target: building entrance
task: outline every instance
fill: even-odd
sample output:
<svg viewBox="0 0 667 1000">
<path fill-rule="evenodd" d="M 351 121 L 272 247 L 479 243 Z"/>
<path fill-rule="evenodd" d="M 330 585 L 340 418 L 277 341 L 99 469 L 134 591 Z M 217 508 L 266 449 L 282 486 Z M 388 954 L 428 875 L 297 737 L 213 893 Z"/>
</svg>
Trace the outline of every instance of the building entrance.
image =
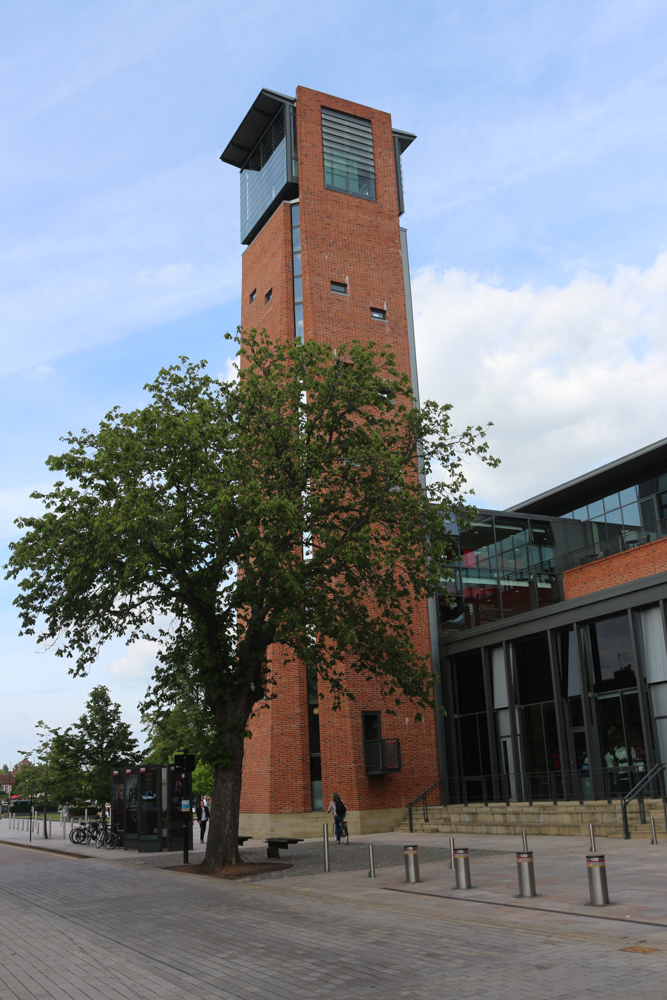
<svg viewBox="0 0 667 1000">
<path fill-rule="evenodd" d="M 596 696 L 601 759 L 610 791 L 613 795 L 626 794 L 636 782 L 637 776 L 646 770 L 645 750 L 642 729 L 638 693 L 635 689 L 616 692 Z"/>
</svg>

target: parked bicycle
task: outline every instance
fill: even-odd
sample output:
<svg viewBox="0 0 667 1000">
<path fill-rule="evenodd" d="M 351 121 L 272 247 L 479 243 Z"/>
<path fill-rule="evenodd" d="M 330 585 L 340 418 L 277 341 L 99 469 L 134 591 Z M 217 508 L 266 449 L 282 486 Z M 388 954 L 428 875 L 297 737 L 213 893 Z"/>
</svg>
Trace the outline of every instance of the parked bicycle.
<svg viewBox="0 0 667 1000">
<path fill-rule="evenodd" d="M 69 838 L 72 843 L 81 846 L 94 844 L 98 849 L 103 847 L 110 850 L 123 845 L 123 832 L 116 826 L 115 830 L 110 829 L 104 822 L 96 821 L 91 821 L 87 823 L 80 821 L 79 826 L 70 831 Z"/>
</svg>

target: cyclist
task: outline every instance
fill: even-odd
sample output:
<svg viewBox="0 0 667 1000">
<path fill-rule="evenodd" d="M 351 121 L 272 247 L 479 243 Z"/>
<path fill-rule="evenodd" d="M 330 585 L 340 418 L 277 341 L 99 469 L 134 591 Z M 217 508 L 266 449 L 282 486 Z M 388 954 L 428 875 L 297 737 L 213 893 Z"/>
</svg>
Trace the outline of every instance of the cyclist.
<svg viewBox="0 0 667 1000">
<path fill-rule="evenodd" d="M 327 810 L 327 814 L 332 811 L 334 815 L 334 834 L 335 842 L 340 844 L 341 840 L 341 827 L 346 815 L 346 806 L 338 793 L 334 791 L 331 801 Z"/>
</svg>

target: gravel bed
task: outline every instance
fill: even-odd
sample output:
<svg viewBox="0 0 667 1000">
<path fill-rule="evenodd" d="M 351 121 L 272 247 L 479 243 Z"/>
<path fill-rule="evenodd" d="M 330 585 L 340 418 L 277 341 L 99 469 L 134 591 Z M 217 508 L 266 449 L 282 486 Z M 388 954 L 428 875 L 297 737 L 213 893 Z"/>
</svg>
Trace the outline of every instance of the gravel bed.
<svg viewBox="0 0 667 1000">
<path fill-rule="evenodd" d="M 293 845 L 287 850 L 281 852 L 281 858 L 286 864 L 286 869 L 252 876 L 252 868 L 248 865 L 248 877 L 254 880 L 264 880 L 323 873 L 323 849 L 320 841 Z M 368 869 L 369 860 L 368 842 L 343 844 L 338 845 L 330 841 L 330 868 L 332 872 Z M 118 860 L 147 867 L 165 868 L 177 865 L 182 858 L 182 852 L 168 852 L 134 855 L 127 852 L 125 857 Z M 403 865 L 403 847 L 397 844 L 375 843 L 374 848 L 375 867 L 378 869 Z M 449 849 L 426 846 L 419 846 L 419 863 L 444 862 L 449 866 Z M 252 863 L 267 863 L 266 847 L 241 848 L 241 857 Z M 513 852 L 470 849 L 471 857 L 483 857 Z M 190 851 L 189 858 L 194 865 L 203 861 L 204 855 L 202 851 Z"/>
</svg>

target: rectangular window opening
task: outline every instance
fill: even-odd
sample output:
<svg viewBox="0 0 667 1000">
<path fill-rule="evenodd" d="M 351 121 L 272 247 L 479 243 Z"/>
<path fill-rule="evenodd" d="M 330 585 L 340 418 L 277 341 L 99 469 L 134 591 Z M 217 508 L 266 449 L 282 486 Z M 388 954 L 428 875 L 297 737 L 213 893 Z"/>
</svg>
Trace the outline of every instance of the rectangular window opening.
<svg viewBox="0 0 667 1000">
<path fill-rule="evenodd" d="M 348 292 L 346 283 L 339 282 L 335 281 L 331 281 L 331 291 L 340 294 L 347 295 Z"/>
<path fill-rule="evenodd" d="M 254 302 L 256 298 L 256 289 L 254 289 L 250 294 L 249 298 L 250 304 Z"/>
<path fill-rule="evenodd" d="M 377 712 L 362 712 L 363 728 L 363 732 L 364 742 L 378 741 L 381 737 L 381 713 Z"/>
<path fill-rule="evenodd" d="M 267 304 L 271 301 L 273 293 L 272 294 L 272 289 L 269 289 L 266 294 L 265 297 L 265 303 L 268 303 Z"/>
<path fill-rule="evenodd" d="M 378 320 L 385 321 L 387 317 L 385 309 L 371 307 L 370 310 L 371 318 Z"/>
</svg>

